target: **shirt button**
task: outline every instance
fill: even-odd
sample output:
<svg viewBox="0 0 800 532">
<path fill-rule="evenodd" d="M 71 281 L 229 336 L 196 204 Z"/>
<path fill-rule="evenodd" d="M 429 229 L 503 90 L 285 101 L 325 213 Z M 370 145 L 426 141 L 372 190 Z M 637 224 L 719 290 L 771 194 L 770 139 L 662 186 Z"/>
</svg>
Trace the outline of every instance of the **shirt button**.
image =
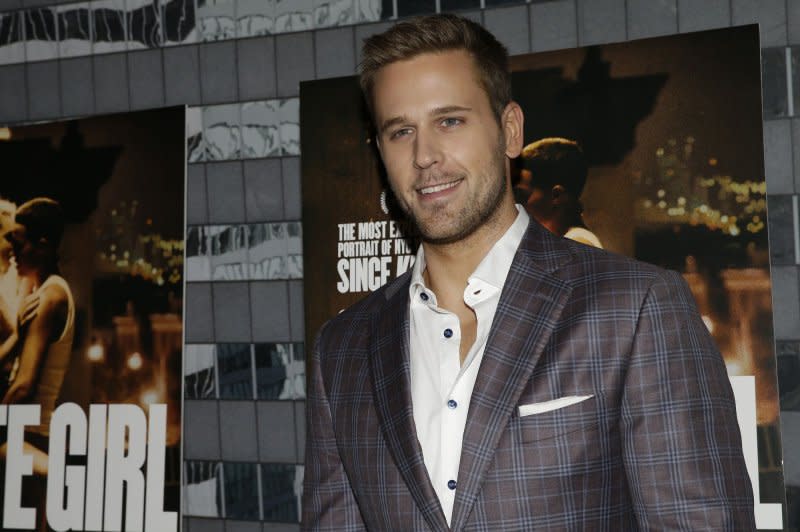
<svg viewBox="0 0 800 532">
<path fill-rule="evenodd" d="M 429 296 L 424 292 L 422 292 L 421 294 L 420 292 L 420 297 L 423 301 L 427 301 L 429 300 Z"/>
<path fill-rule="evenodd" d="M 447 405 L 450 409 L 454 409 L 458 406 L 456 401 L 452 399 L 450 399 L 449 401 L 448 399 Z"/>
<path fill-rule="evenodd" d="M 449 480 L 447 484 L 447 486 L 450 490 L 454 490 L 456 489 L 457 483 L 455 480 Z"/>
<path fill-rule="evenodd" d="M 451 338 L 453 335 L 453 331 L 449 328 L 448 328 L 443 331 L 444 338 Z"/>
</svg>

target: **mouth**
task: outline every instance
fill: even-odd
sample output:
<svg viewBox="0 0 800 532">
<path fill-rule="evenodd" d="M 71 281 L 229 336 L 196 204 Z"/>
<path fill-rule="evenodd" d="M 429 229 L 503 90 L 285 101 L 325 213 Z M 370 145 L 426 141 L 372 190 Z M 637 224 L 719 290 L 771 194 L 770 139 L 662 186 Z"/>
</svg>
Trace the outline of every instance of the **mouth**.
<svg viewBox="0 0 800 532">
<path fill-rule="evenodd" d="M 418 193 L 424 196 L 434 194 L 448 190 L 453 188 L 457 186 L 463 179 L 459 179 L 452 181 L 428 186 L 416 189 Z"/>
</svg>

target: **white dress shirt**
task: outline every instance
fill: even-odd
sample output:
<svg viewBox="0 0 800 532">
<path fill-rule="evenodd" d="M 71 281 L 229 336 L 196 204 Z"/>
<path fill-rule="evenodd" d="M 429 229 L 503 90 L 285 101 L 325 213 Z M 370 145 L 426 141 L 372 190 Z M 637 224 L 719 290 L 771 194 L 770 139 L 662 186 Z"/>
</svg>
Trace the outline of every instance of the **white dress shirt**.
<svg viewBox="0 0 800 532">
<path fill-rule="evenodd" d="M 423 246 L 419 247 L 412 274 L 409 292 L 410 302 L 410 378 L 413 417 L 427 470 L 449 525 L 451 521 L 456 490 L 463 436 L 470 400 L 500 295 L 514 256 L 528 226 L 529 218 L 524 209 L 517 205 L 518 214 L 514 222 L 490 250 L 469 278 L 463 297 L 466 304 L 475 312 L 477 319 L 476 338 L 462 365 L 460 361 L 460 324 L 457 315 L 437 306 L 437 297 L 424 283 L 425 260 Z"/>
</svg>

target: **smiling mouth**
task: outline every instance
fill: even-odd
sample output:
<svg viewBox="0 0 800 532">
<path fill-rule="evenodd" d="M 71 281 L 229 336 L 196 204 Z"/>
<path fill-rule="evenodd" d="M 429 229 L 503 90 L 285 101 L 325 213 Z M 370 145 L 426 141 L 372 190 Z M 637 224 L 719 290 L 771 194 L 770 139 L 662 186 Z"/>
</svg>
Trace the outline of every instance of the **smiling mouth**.
<svg viewBox="0 0 800 532">
<path fill-rule="evenodd" d="M 427 195 L 432 194 L 446 190 L 454 187 L 458 185 L 461 181 L 461 179 L 457 179 L 457 180 L 450 182 L 429 186 L 418 189 L 418 192 L 423 195 Z"/>
</svg>

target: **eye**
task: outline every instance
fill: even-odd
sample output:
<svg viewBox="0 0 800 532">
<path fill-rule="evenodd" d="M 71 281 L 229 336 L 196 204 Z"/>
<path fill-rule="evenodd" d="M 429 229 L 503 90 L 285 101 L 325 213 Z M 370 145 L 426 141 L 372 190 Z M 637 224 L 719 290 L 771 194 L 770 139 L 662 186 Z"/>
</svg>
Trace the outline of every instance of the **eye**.
<svg viewBox="0 0 800 532">
<path fill-rule="evenodd" d="M 410 134 L 411 132 L 411 128 L 401 128 L 390 133 L 390 140 L 395 140 L 401 138 Z"/>
<path fill-rule="evenodd" d="M 440 124 L 445 128 L 449 128 L 457 126 L 463 123 L 463 121 L 459 118 L 449 117 L 441 120 Z"/>
</svg>

